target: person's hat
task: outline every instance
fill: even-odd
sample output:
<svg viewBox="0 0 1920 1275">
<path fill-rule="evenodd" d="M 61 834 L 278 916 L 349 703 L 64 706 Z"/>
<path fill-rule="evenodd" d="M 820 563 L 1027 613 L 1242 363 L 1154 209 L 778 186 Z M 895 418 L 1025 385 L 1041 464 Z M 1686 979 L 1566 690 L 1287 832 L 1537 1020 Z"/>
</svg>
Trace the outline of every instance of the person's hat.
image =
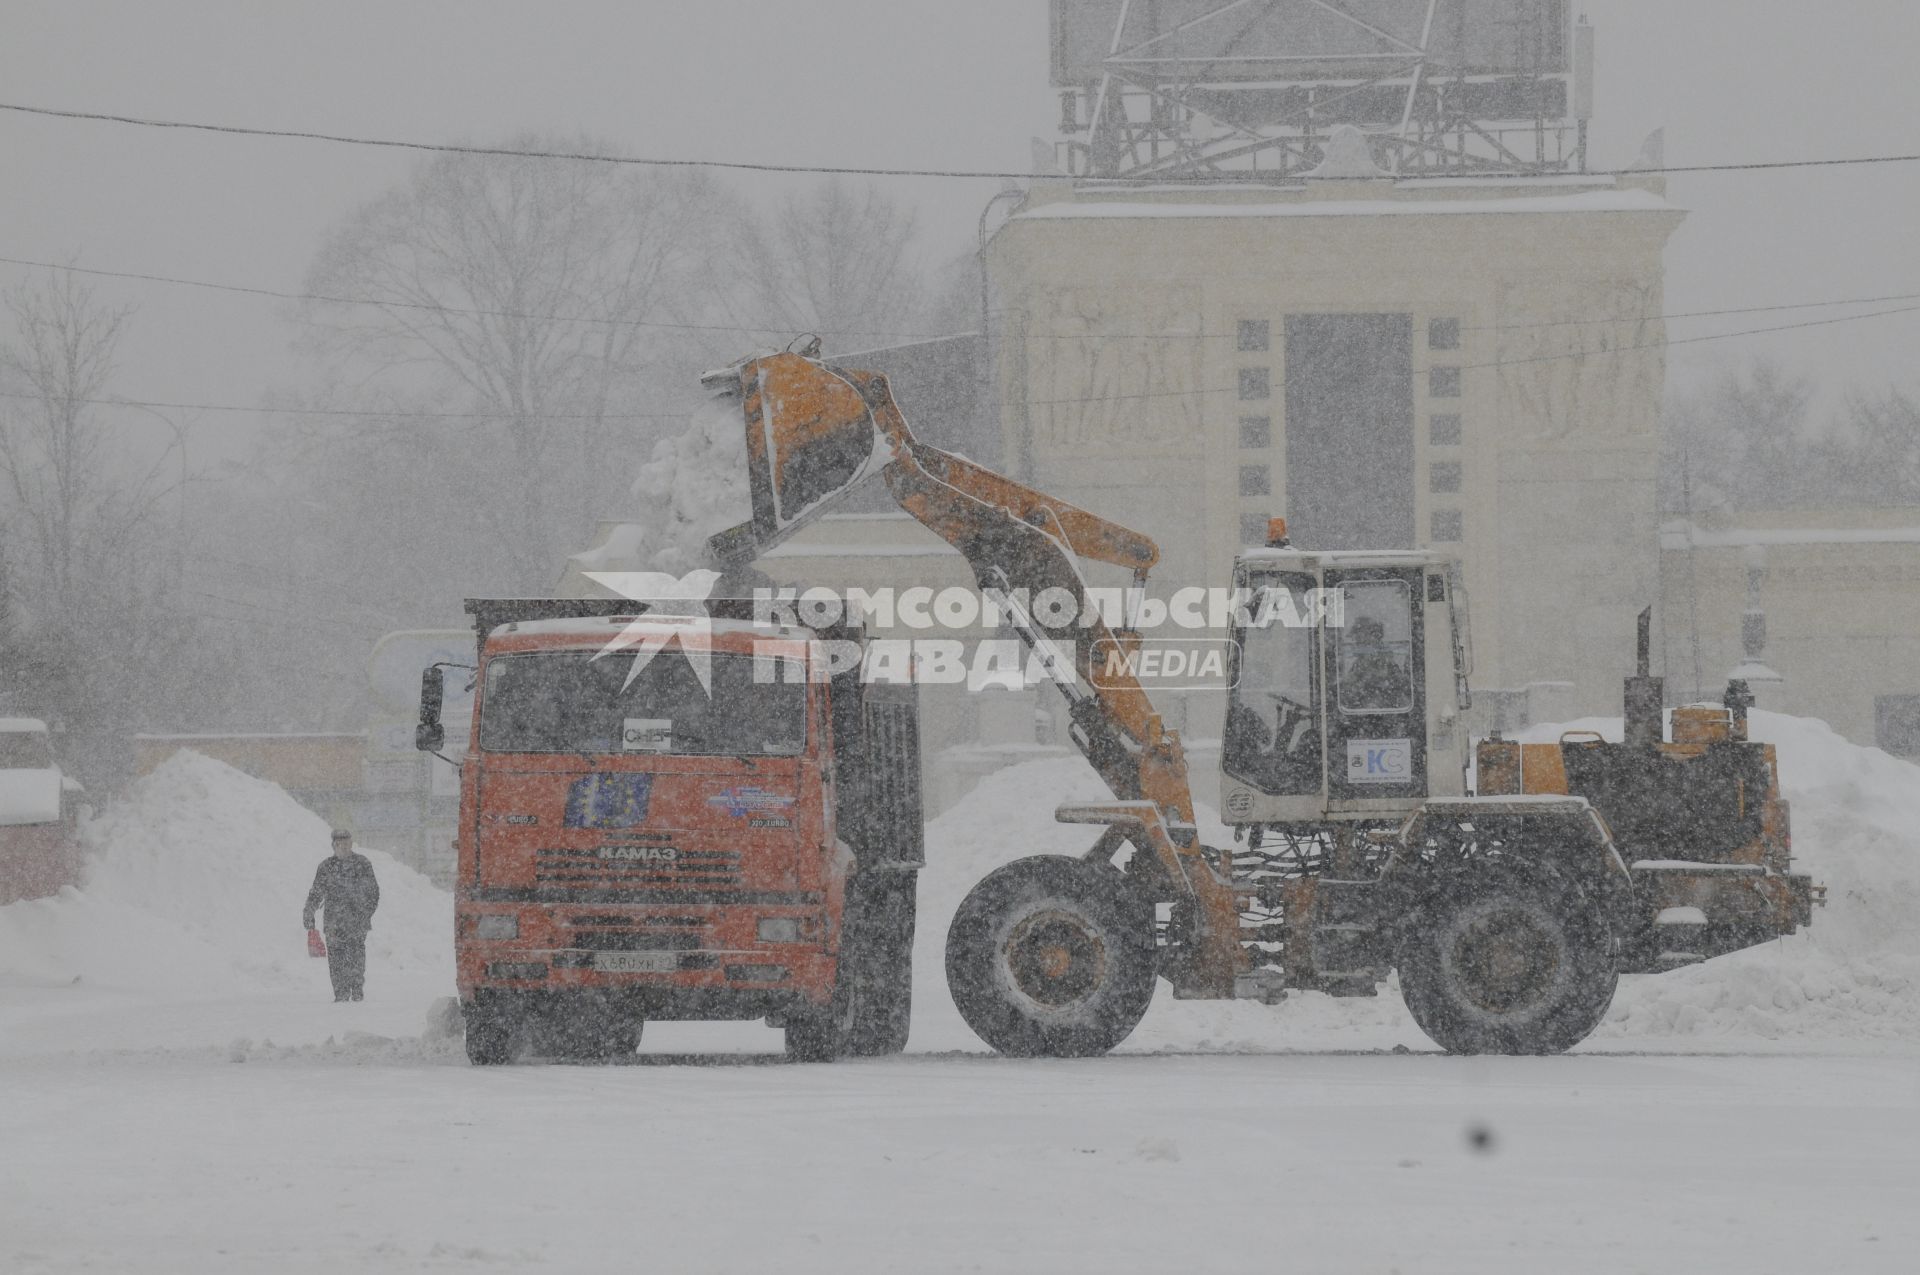
<svg viewBox="0 0 1920 1275">
<path fill-rule="evenodd" d="M 349 830 L 342 828 L 336 828 L 332 830 L 331 837 L 332 841 L 350 841 L 352 838 L 352 834 Z"/>
</svg>

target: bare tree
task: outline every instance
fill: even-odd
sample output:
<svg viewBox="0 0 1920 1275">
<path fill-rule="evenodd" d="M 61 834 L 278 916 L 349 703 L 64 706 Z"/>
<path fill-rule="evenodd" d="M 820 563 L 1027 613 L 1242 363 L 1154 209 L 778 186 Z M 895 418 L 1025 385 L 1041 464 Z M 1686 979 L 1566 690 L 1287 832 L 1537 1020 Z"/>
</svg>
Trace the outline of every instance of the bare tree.
<svg viewBox="0 0 1920 1275">
<path fill-rule="evenodd" d="M 308 292 L 366 304 L 310 302 L 302 316 L 351 404 L 376 411 L 417 406 L 474 416 L 432 423 L 401 413 L 346 432 L 340 442 L 379 463 L 431 453 L 414 475 L 423 486 L 445 482 L 458 467 L 468 514 L 458 532 L 485 535 L 525 587 L 543 587 L 594 515 L 609 512 L 647 451 L 646 438 L 671 423 L 639 419 L 661 412 L 660 387 L 693 393 L 691 371 L 712 356 L 712 341 L 662 325 L 699 317 L 706 300 L 710 234 L 724 197 L 700 174 L 647 172 L 609 164 L 448 155 L 422 162 L 404 184 L 358 210 L 324 244 L 309 274 Z M 517 139 L 515 148 L 556 147 L 551 138 Z M 596 144 L 574 139 L 565 149 L 592 152 Z"/>
<path fill-rule="evenodd" d="M 0 354 L 0 364 L 19 397 L 10 402 L 0 433 L 0 458 L 10 495 L 9 523 L 15 535 L 23 537 L 28 567 L 41 589 L 64 604 L 71 596 L 79 563 L 90 553 L 107 548 L 87 541 L 119 524 L 120 520 L 101 517 L 118 494 L 107 477 L 107 435 L 97 408 L 109 382 L 128 312 L 98 305 L 73 273 L 57 272 L 46 283 L 16 286 L 6 293 L 5 303 L 14 323 L 14 340 Z"/>
<path fill-rule="evenodd" d="M 841 351 L 892 344 L 918 334 L 927 305 L 924 279 L 909 252 L 917 231 L 914 212 L 889 198 L 871 183 L 856 185 L 835 177 L 784 201 L 765 223 L 745 219 L 739 230 L 742 304 L 753 317 L 745 322 L 783 332 L 820 334 L 827 348 Z"/>
<path fill-rule="evenodd" d="M 45 715 L 79 737 L 100 731 L 124 736 L 162 697 L 193 682 L 198 634 L 170 591 L 173 573 L 159 569 L 172 558 L 175 523 L 156 516 L 174 486 L 161 481 L 172 451 L 142 456 L 111 422 L 106 406 L 118 348 L 129 313 L 100 303 L 72 272 L 58 272 L 4 294 L 13 332 L 0 349 L 0 371 L 8 390 L 0 416 L 0 526 L 5 527 L 6 655 L 19 666 L 7 675 L 9 696 L 23 710 Z"/>
<path fill-rule="evenodd" d="M 1695 488 L 1718 491 L 1737 506 L 1758 508 L 1779 507 L 1817 499 L 1826 486 L 1827 454 L 1811 425 L 1812 381 L 1768 359 L 1759 358 L 1724 373 L 1711 384 L 1670 404 L 1665 415 L 1669 464 L 1666 505 L 1673 509 L 1682 455 Z"/>
<path fill-rule="evenodd" d="M 1879 394 L 1849 394 L 1839 428 L 1838 459 L 1851 499 L 1859 503 L 1895 505 L 1920 504 L 1920 401 L 1896 387 Z"/>
</svg>

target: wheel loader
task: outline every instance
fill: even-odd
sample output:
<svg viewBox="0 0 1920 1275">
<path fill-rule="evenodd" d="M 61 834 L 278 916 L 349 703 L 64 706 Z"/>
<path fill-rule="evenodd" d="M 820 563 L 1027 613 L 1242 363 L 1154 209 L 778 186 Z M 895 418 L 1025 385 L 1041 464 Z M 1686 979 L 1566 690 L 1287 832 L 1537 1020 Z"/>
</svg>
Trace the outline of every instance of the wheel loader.
<svg viewBox="0 0 1920 1275">
<path fill-rule="evenodd" d="M 1293 547 L 1278 519 L 1265 546 L 1245 548 L 1233 563 L 1230 662 L 1218 805 L 1234 844 L 1210 847 L 1199 839 L 1185 753 L 1123 658 L 1142 643 L 1138 627 L 1108 624 L 1098 608 L 1009 608 L 1006 620 L 1030 648 L 1055 652 L 1073 671 L 1053 681 L 1067 700 L 1070 736 L 1112 792 L 1111 801 L 1060 806 L 1055 818 L 1096 830 L 1084 855 L 1022 857 L 988 874 L 962 901 L 946 939 L 946 973 L 955 1005 L 984 1042 L 1010 1056 L 1089 1056 L 1113 1049 L 1139 1022 L 1161 977 L 1177 997 L 1281 999 L 1290 988 L 1370 996 L 1393 974 L 1415 1022 L 1451 1053 L 1556 1054 L 1584 1040 L 1607 1012 L 1620 974 L 1665 971 L 1769 940 L 1807 924 L 1821 889 L 1791 868 L 1788 816 L 1772 746 L 1747 739 L 1748 694 L 1735 682 L 1722 703 L 1674 710 L 1675 739 L 1665 739 L 1660 679 L 1648 675 L 1647 614 L 1640 616 L 1638 673 L 1627 680 L 1625 741 L 1575 733 L 1549 745 L 1466 738 L 1471 654 L 1459 564 L 1432 550 L 1318 551 Z M 962 553 L 983 591 L 1032 599 L 1053 588 L 1090 602 L 1087 571 L 1118 572 L 1141 598 L 1159 550 L 1151 538 L 915 438 L 882 376 L 823 361 L 816 343 L 708 373 L 708 388 L 737 400 L 745 429 L 753 518 L 709 541 L 717 561 L 747 564 L 876 474 L 899 506 Z"/>
</svg>

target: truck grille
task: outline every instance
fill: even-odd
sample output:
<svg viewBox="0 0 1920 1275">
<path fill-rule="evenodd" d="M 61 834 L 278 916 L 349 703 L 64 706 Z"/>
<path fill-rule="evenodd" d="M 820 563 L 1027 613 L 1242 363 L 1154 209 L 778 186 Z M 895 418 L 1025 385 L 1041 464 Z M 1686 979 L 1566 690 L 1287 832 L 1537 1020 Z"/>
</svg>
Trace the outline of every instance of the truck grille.
<svg viewBox="0 0 1920 1275">
<path fill-rule="evenodd" d="M 571 920 L 572 930 L 568 945 L 571 949 L 595 951 L 638 950 L 693 950 L 702 946 L 704 923 L 700 917 L 600 915 L 575 915 Z"/>
<path fill-rule="evenodd" d="M 659 889 L 666 888 L 709 889 L 735 887 L 740 884 L 740 854 L 735 851 L 713 850 L 679 850 L 671 861 L 602 858 L 598 848 L 542 849 L 536 851 L 535 880 L 539 885 L 596 888 Z"/>
</svg>

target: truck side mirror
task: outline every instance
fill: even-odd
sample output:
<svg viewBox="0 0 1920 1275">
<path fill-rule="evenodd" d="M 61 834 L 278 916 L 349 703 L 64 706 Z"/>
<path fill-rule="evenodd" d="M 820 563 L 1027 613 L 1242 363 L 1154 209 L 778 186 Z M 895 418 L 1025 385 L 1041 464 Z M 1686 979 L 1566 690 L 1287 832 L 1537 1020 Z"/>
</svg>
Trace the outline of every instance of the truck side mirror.
<svg viewBox="0 0 1920 1275">
<path fill-rule="evenodd" d="M 418 723 L 416 729 L 416 748 L 421 751 L 437 753 L 445 744 L 445 733 L 441 718 L 444 690 L 444 672 L 438 665 L 423 669 Z"/>
</svg>

